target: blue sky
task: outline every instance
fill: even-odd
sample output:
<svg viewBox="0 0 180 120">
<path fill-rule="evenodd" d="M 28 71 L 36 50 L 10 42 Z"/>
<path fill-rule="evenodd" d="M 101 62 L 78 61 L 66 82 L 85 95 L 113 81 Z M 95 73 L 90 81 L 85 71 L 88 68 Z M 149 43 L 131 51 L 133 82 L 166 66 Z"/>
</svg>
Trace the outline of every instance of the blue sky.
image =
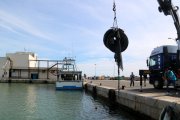
<svg viewBox="0 0 180 120">
<path fill-rule="evenodd" d="M 65 57 L 75 57 L 79 69 L 89 76 L 100 75 L 108 75 L 112 76 L 117 75 L 117 67 L 114 61 L 114 53 L 110 52 L 103 44 L 103 35 L 113 24 L 113 13 L 112 9 L 113 5 L 113 0 L 0 0 L 0 56 L 5 56 L 6 52 L 29 51 L 37 53 L 39 59 L 62 59 Z M 121 75 L 129 76 L 132 71 L 138 76 L 138 69 L 147 69 L 146 65 L 146 61 L 152 49 L 155 47 L 166 44 L 172 44 L 176 45 L 176 42 L 167 38 L 176 38 L 176 31 L 171 16 L 166 16 L 158 11 L 158 4 L 156 0 L 116 0 L 116 6 L 118 26 L 124 30 L 129 40 L 129 45 L 126 51 L 122 53 L 124 69 L 121 73 Z M 171 0 L 175 5 L 180 6 L 180 0 Z"/>
</svg>

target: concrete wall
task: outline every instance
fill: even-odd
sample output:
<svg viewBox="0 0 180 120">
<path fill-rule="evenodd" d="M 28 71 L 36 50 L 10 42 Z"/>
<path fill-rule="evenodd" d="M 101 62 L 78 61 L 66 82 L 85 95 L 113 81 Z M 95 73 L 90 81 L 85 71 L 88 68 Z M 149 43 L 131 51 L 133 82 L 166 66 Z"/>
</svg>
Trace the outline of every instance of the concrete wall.
<svg viewBox="0 0 180 120">
<path fill-rule="evenodd" d="M 171 97 L 173 98 L 167 98 L 164 96 L 160 96 L 154 97 L 146 95 L 141 92 L 138 92 L 136 93 L 125 90 L 121 90 L 118 92 L 117 90 L 107 87 L 101 86 L 97 86 L 89 83 L 85 85 L 85 89 L 92 92 L 94 94 L 98 94 L 96 95 L 102 96 L 113 101 L 115 101 L 122 105 L 127 107 L 133 110 L 134 111 L 141 113 L 148 116 L 153 119 L 157 119 L 158 120 L 162 110 L 163 110 L 163 108 L 169 105 L 172 105 L 180 114 L 180 103 L 179 98 Z M 115 98 L 114 96 L 113 94 L 115 94 Z M 112 92 L 115 91 L 114 93 Z M 113 100 L 114 99 L 116 100 Z"/>
<path fill-rule="evenodd" d="M 36 61 L 29 61 L 29 67 L 38 67 L 38 62 Z M 37 60 L 37 55 L 35 53 L 31 53 L 30 55 L 29 53 L 29 60 Z"/>
<path fill-rule="evenodd" d="M 0 57 L 0 78 L 1 80 L 3 73 L 4 75 L 4 71 L 3 66 L 4 66 L 6 62 L 6 58 L 4 57 Z"/>
<path fill-rule="evenodd" d="M 29 60 L 37 60 L 37 56 L 33 53 L 29 52 L 18 52 L 14 53 L 8 53 L 7 52 L 6 57 L 8 57 L 12 60 L 12 64 L 13 66 L 11 67 L 16 68 L 23 68 L 32 67 L 36 67 L 36 65 L 37 65 L 35 61 L 29 63 Z"/>
<path fill-rule="evenodd" d="M 17 79 L 15 78 L 20 79 L 28 79 L 28 76 L 29 74 L 31 79 L 31 74 L 38 74 L 38 76 L 39 74 L 38 79 L 42 79 L 47 80 L 47 69 L 39 69 L 38 71 L 38 67 L 37 69 L 30 70 L 26 69 L 20 69 L 22 70 L 17 69 L 13 69 L 12 72 L 12 79 Z M 54 81 L 55 80 L 56 81 L 57 80 L 57 76 L 52 74 L 52 73 L 49 72 L 48 75 L 48 79 Z"/>
<path fill-rule="evenodd" d="M 0 57 L 0 80 L 3 79 L 7 79 L 9 75 L 9 73 L 10 63 L 6 57 Z"/>
<path fill-rule="evenodd" d="M 39 73 L 39 79 L 47 79 L 47 70 L 41 70 Z M 50 80 L 57 80 L 57 76 L 54 75 L 49 72 L 48 75 Z"/>
<path fill-rule="evenodd" d="M 21 77 L 23 78 L 27 78 L 28 76 L 28 71 L 21 71 Z"/>
</svg>

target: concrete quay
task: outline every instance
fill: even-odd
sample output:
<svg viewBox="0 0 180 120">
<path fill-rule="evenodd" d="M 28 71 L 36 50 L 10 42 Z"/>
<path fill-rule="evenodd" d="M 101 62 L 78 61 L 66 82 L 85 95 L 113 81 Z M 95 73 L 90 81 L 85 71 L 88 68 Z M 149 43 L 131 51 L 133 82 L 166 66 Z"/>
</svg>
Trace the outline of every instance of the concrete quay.
<svg viewBox="0 0 180 120">
<path fill-rule="evenodd" d="M 180 117 L 180 91 L 177 95 L 175 90 L 171 88 L 170 95 L 166 95 L 166 89 L 158 90 L 153 88 L 153 86 L 148 84 L 148 80 L 146 86 L 147 87 L 143 86 L 142 92 L 140 92 L 140 88 L 139 81 L 135 81 L 135 85 L 134 87 L 130 87 L 130 81 L 124 80 L 120 80 L 120 87 L 125 86 L 125 90 L 121 88 L 118 92 L 117 88 L 118 84 L 118 81 L 114 80 L 86 80 L 85 83 L 85 89 L 92 92 L 92 93 L 102 97 L 112 100 L 110 101 L 115 101 L 121 105 L 122 105 L 131 109 L 136 112 L 138 112 L 147 116 L 148 116 L 153 119 L 158 120 L 161 113 L 163 109 L 167 106 L 171 105 L 175 109 L 178 116 Z M 180 118 L 177 118 L 177 120 L 180 120 Z"/>
<path fill-rule="evenodd" d="M 56 82 L 56 80 L 52 80 L 42 79 L 35 80 L 31 79 L 13 79 L 7 80 L 9 79 L 5 80 L 0 80 L 0 83 L 30 83 L 43 84 L 48 84 L 46 83 L 51 84 L 55 84 Z"/>
</svg>

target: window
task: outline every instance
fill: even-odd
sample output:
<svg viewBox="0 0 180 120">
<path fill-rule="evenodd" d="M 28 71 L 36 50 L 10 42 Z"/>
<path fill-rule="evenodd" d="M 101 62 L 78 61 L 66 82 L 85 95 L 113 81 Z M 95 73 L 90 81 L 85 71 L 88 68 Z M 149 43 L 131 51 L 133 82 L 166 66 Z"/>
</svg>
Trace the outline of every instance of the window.
<svg viewBox="0 0 180 120">
<path fill-rule="evenodd" d="M 159 69 L 161 62 L 161 56 L 160 55 L 157 55 L 150 57 L 149 65 L 150 67 L 155 66 L 157 66 Z"/>
<path fill-rule="evenodd" d="M 150 58 L 149 66 L 155 66 L 157 62 L 157 59 L 155 57 L 151 57 L 153 58 Z"/>
</svg>

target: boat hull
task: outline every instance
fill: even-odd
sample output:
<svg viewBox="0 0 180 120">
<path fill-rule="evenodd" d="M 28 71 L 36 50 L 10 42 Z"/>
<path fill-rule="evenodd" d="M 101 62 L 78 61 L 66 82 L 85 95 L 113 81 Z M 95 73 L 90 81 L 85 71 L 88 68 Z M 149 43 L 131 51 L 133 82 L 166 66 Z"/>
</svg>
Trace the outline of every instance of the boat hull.
<svg viewBox="0 0 180 120">
<path fill-rule="evenodd" d="M 82 90 L 83 88 L 83 81 L 67 81 L 69 80 L 65 81 L 66 80 L 62 81 L 57 81 L 56 84 L 56 90 Z"/>
</svg>

